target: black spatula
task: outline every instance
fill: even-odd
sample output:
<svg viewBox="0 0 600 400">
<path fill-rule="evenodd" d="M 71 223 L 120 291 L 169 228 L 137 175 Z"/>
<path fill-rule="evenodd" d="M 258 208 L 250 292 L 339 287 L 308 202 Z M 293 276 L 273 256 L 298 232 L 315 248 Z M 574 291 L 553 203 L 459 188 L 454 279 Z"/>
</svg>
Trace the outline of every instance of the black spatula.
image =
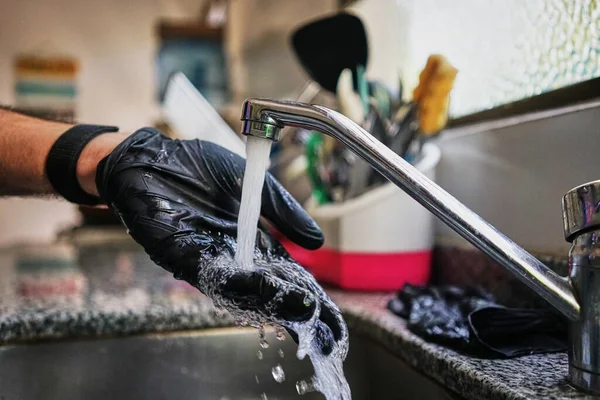
<svg viewBox="0 0 600 400">
<path fill-rule="evenodd" d="M 301 27 L 292 34 L 292 45 L 296 55 L 307 74 L 323 88 L 335 94 L 338 79 L 342 71 L 347 68 L 351 69 L 355 80 L 357 75 L 356 69 L 359 65 L 366 68 L 368 59 L 368 48 L 366 32 L 362 21 L 356 16 L 346 13 L 341 13 L 313 21 Z"/>
</svg>

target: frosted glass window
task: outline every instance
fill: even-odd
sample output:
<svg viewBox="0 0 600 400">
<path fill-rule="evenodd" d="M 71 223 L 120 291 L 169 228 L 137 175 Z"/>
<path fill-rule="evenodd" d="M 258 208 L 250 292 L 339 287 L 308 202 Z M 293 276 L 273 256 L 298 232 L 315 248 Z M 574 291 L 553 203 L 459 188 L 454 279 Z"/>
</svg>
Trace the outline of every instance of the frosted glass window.
<svg viewBox="0 0 600 400">
<path fill-rule="evenodd" d="M 597 0 L 397 0 L 397 6 L 410 11 L 410 23 L 409 36 L 405 42 L 410 48 L 410 55 L 404 68 L 409 87 L 413 86 L 419 71 L 424 65 L 429 54 L 436 53 L 444 54 L 460 70 L 452 97 L 451 114 L 456 117 L 480 111 L 600 76 L 600 8 Z"/>
</svg>

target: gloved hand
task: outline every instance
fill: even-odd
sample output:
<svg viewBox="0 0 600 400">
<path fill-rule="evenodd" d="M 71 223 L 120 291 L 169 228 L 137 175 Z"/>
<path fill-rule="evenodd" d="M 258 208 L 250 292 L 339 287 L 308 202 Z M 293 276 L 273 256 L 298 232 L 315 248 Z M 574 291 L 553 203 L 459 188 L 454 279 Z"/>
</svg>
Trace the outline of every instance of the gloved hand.
<svg viewBox="0 0 600 400">
<path fill-rule="evenodd" d="M 256 270 L 243 270 L 232 260 L 236 249 L 237 219 L 245 162 L 241 157 L 213 143 L 200 141 L 182 141 L 169 139 L 153 128 L 145 128 L 136 132 L 119 145 L 112 153 L 98 164 L 96 183 L 102 200 L 118 214 L 131 235 L 146 251 L 154 262 L 173 274 L 175 278 L 185 280 L 213 299 L 216 306 L 225 308 L 234 314 L 251 313 L 251 318 L 284 326 L 290 330 L 294 323 L 317 319 L 315 325 L 323 353 L 331 352 L 336 342 L 346 342 L 347 329 L 339 310 L 309 273 L 291 259 L 282 246 L 260 228 L 255 253 Z M 271 175 L 267 173 L 262 194 L 261 214 L 283 234 L 296 243 L 308 249 L 316 249 L 323 244 L 323 236 L 321 230 L 296 201 Z"/>
</svg>

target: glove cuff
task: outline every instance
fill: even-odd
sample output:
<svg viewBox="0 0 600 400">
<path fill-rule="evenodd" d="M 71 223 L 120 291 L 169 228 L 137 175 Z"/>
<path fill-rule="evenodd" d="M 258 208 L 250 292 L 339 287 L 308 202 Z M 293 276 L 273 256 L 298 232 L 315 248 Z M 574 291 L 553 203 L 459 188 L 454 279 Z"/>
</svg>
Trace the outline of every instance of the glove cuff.
<svg viewBox="0 0 600 400">
<path fill-rule="evenodd" d="M 73 203 L 85 205 L 96 205 L 100 202 L 97 197 L 90 195 L 83 190 L 78 182 L 76 170 L 78 160 L 85 146 L 94 138 L 103 133 L 118 131 L 118 127 L 110 126 L 88 125 L 76 125 L 61 135 L 52 147 L 48 155 L 45 166 L 46 174 L 51 185 L 57 193 L 69 201 Z"/>
<path fill-rule="evenodd" d="M 150 127 L 145 127 L 136 131 L 119 144 L 110 154 L 98 163 L 95 180 L 100 197 L 99 201 L 105 204 L 110 203 L 106 197 L 106 186 L 115 166 L 121 158 L 131 146 L 157 136 L 162 136 L 161 132 L 154 128 Z"/>
</svg>

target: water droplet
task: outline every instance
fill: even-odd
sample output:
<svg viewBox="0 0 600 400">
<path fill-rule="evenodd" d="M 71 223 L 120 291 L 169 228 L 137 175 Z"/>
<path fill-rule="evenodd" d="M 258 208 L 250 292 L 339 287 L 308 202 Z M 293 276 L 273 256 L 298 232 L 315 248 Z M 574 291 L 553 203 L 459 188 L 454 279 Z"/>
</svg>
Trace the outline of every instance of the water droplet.
<svg viewBox="0 0 600 400">
<path fill-rule="evenodd" d="M 262 360 L 263 358 L 263 354 L 259 349 L 257 352 L 257 356 L 259 360 Z"/>
<path fill-rule="evenodd" d="M 259 379 L 257 375 L 255 375 L 255 380 L 258 385 L 259 383 Z"/>
<path fill-rule="evenodd" d="M 284 358 L 284 353 L 282 349 L 279 349 L 278 351 L 278 355 L 282 358 Z"/>
<path fill-rule="evenodd" d="M 215 316 L 218 318 L 222 318 L 226 315 L 226 311 L 224 309 L 216 308 L 215 307 L 214 313 L 215 311 Z"/>
<path fill-rule="evenodd" d="M 261 325 L 258 329 L 259 335 L 259 340 L 260 346 L 264 349 L 269 348 L 269 344 L 266 340 L 265 335 L 265 331 L 264 326 Z"/>
<path fill-rule="evenodd" d="M 168 152 L 164 149 L 160 149 L 156 154 L 150 161 L 150 162 L 154 163 L 158 163 L 163 161 L 166 158 L 168 158 Z"/>
<path fill-rule="evenodd" d="M 296 382 L 296 388 L 299 395 L 303 395 L 310 392 L 314 391 L 314 387 L 309 383 L 303 380 Z"/>
<path fill-rule="evenodd" d="M 266 393 L 263 392 L 261 395 L 261 400 L 268 400 L 268 398 L 266 394 Z"/>
<path fill-rule="evenodd" d="M 255 321 L 251 321 L 249 322 L 249 326 L 250 326 L 256 329 L 260 329 L 262 325 L 259 323 Z"/>
<path fill-rule="evenodd" d="M 305 296 L 303 300 L 303 304 L 308 307 L 309 306 L 312 304 L 312 300 L 309 296 Z"/>
<path fill-rule="evenodd" d="M 279 341 L 283 341 L 286 339 L 285 330 L 283 327 L 278 326 L 277 328 L 276 326 L 276 337 Z"/>
<path fill-rule="evenodd" d="M 285 374 L 281 365 L 279 364 L 272 368 L 272 375 L 276 382 L 281 383 L 284 381 L 285 381 Z"/>
</svg>

